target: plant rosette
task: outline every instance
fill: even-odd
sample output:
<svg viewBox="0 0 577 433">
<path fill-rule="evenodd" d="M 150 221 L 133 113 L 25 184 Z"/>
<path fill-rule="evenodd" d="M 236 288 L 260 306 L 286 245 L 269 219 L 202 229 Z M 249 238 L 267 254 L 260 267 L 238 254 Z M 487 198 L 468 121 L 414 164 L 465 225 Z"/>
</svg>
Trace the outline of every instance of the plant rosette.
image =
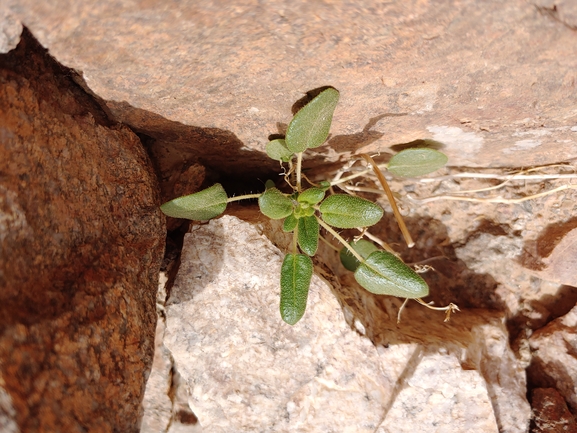
<svg viewBox="0 0 577 433">
<path fill-rule="evenodd" d="M 367 227 L 375 225 L 382 219 L 384 212 L 382 207 L 372 201 L 353 195 L 332 193 L 332 183 L 327 181 L 312 183 L 301 173 L 303 154 L 306 150 L 321 146 L 327 140 L 334 112 L 339 99 L 339 92 L 331 86 L 322 89 L 313 99 L 296 113 L 288 126 L 284 139 L 276 139 L 269 142 L 266 148 L 267 156 L 287 166 L 285 178 L 293 191 L 287 194 L 269 184 L 263 193 L 232 197 L 228 197 L 222 185 L 217 184 L 193 194 L 176 198 L 163 204 L 160 208 L 167 216 L 195 220 L 209 220 L 224 213 L 229 202 L 247 199 L 258 199 L 259 210 L 270 219 L 283 220 L 283 231 L 294 234 L 291 251 L 286 254 L 281 267 L 280 282 L 280 315 L 287 324 L 294 325 L 302 318 L 305 312 L 310 284 L 314 269 L 311 257 L 316 254 L 322 230 L 329 233 L 343 245 L 340 254 L 343 265 L 353 273 L 357 282 L 369 292 L 415 300 L 430 308 L 447 311 L 447 319 L 452 311 L 459 311 L 454 304 L 444 307 L 431 307 L 420 299 L 429 294 L 429 287 L 421 276 L 390 251 L 384 251 L 365 239 L 349 243 L 339 235 L 337 229 L 360 229 L 362 234 Z M 446 155 L 432 149 L 419 148 L 404 150 L 393 156 L 388 164 L 387 169 L 396 176 L 414 177 L 430 173 L 445 165 L 447 161 Z M 396 206 L 384 177 L 375 163 L 368 155 L 361 155 L 371 164 L 385 191 L 395 211 Z M 395 216 L 409 243 L 410 237 L 397 209 Z M 309 185 L 304 188 L 305 180 Z"/>
</svg>

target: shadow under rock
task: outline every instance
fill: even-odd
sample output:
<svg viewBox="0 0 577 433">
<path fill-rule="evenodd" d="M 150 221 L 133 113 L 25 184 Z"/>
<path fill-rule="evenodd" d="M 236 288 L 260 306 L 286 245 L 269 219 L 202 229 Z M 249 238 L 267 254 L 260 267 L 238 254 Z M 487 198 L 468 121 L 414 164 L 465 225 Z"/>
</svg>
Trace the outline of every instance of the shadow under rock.
<svg viewBox="0 0 577 433">
<path fill-rule="evenodd" d="M 408 264 L 426 264 L 431 266 L 435 269 L 420 275 L 428 282 L 430 289 L 430 295 L 424 300 L 433 301 L 437 306 L 446 305 L 451 302 L 455 303 L 462 308 L 482 308 L 501 311 L 505 310 L 505 303 L 496 295 L 497 281 L 488 273 L 478 273 L 468 268 L 464 261 L 457 258 L 454 247 L 451 243 L 445 226 L 441 221 L 428 217 L 405 217 L 405 222 L 415 242 L 415 247 L 407 248 L 400 231 L 394 218 L 389 217 L 374 230 L 374 234 L 394 246 L 395 250 L 401 253 L 402 259 Z"/>
<path fill-rule="evenodd" d="M 526 268 L 537 271 L 543 270 L 546 266 L 542 260 L 548 258 L 559 243 L 568 233 L 577 228 L 577 217 L 574 217 L 563 223 L 551 224 L 545 227 L 540 233 L 537 239 L 525 242 L 522 255 L 519 258 L 519 263 Z"/>
<path fill-rule="evenodd" d="M 277 177 L 279 169 L 277 161 L 272 160 L 264 153 L 248 149 L 232 132 L 216 128 L 205 128 L 187 125 L 166 119 L 158 114 L 136 108 L 125 102 L 106 101 L 106 105 L 114 118 L 130 126 L 142 139 L 158 174 L 162 198 L 168 200 L 180 195 L 196 192 L 201 186 L 208 186 L 217 181 L 222 183 L 229 195 L 247 193 L 253 188 L 264 191 L 264 183 L 269 176 Z M 182 185 L 186 180 L 181 178 L 184 173 L 190 175 L 190 167 L 196 167 L 195 173 L 204 171 L 204 176 L 198 176 L 194 178 L 196 185 L 190 185 L 187 192 Z"/>
<path fill-rule="evenodd" d="M 549 322 L 568 313 L 577 302 L 577 287 L 563 283 L 567 278 L 567 274 L 563 275 L 552 272 L 547 273 L 548 265 L 553 269 L 569 270 L 569 276 L 573 275 L 575 258 L 565 250 L 563 255 L 557 255 L 556 260 L 566 261 L 565 266 L 554 267 L 555 263 L 550 263 L 553 251 L 564 238 L 572 231 L 577 228 L 577 216 L 563 223 L 550 224 L 544 228 L 536 239 L 525 242 L 522 253 L 518 258 L 518 263 L 531 271 L 535 271 L 536 275 L 531 278 L 532 284 L 539 285 L 542 279 L 558 282 L 560 286 L 555 294 L 545 294 L 540 298 L 529 301 L 528 308 L 522 309 L 513 317 L 508 320 L 508 326 L 512 341 L 528 329 L 534 331 L 545 326 Z"/>
<path fill-rule="evenodd" d="M 354 276 L 341 265 L 337 254 L 330 248 L 321 243 L 315 261 L 320 273 L 331 285 L 342 306 L 354 315 L 346 319 L 352 324 L 356 318 L 362 323 L 366 331 L 366 336 L 376 344 L 383 344 L 382 337 L 389 343 L 406 342 L 406 338 L 419 338 L 413 330 L 415 321 L 420 324 L 436 320 L 443 329 L 457 328 L 461 322 L 465 323 L 471 318 L 466 316 L 466 309 L 475 309 L 480 308 L 497 312 L 504 311 L 506 306 L 496 293 L 498 283 L 490 274 L 478 273 L 468 268 L 464 262 L 456 257 L 454 248 L 450 243 L 445 225 L 439 221 L 428 217 L 404 219 L 416 243 L 412 249 L 406 248 L 395 220 L 390 216 L 371 228 L 371 233 L 386 241 L 398 252 L 407 264 L 415 264 L 424 261 L 435 269 L 420 275 L 427 281 L 430 288 L 430 295 L 425 298 L 426 302 L 433 301 L 435 306 L 445 306 L 452 302 L 458 305 L 463 311 L 452 316 L 451 321 L 447 324 L 443 323 L 444 313 L 432 311 L 409 302 L 400 325 L 396 325 L 396 314 L 403 299 L 369 293 L 354 280 Z M 350 240 L 356 233 L 352 231 L 345 231 L 340 234 Z M 383 337 L 382 329 L 395 330 Z M 441 332 L 439 342 L 443 339 Z M 421 329 L 421 333 L 428 333 Z"/>
<path fill-rule="evenodd" d="M 80 74 L 71 71 L 73 80 L 93 97 L 111 120 L 127 125 L 139 136 L 151 160 L 159 181 L 162 202 L 184 195 L 190 194 L 220 181 L 229 196 L 264 190 L 264 184 L 267 179 L 278 177 L 279 167 L 277 161 L 272 160 L 263 152 L 251 150 L 231 131 L 215 128 L 188 125 L 167 119 L 157 113 L 137 108 L 124 101 L 107 101 L 92 92 Z M 169 230 L 177 228 L 169 225 Z"/>
</svg>

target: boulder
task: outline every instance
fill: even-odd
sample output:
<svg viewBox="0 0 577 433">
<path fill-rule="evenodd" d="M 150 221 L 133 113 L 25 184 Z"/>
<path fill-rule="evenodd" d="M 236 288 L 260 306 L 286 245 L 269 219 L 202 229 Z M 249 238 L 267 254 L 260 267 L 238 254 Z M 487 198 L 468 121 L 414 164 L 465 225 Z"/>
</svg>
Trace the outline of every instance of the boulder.
<svg viewBox="0 0 577 433">
<path fill-rule="evenodd" d="M 144 386 L 152 363 L 154 334 L 156 325 L 155 296 L 165 237 L 164 218 L 159 209 L 159 189 L 150 161 L 138 137 L 127 127 L 111 121 L 94 100 L 70 78 L 73 72 L 61 66 L 41 47 L 28 31 L 24 31 L 17 47 L 0 58 L 0 421 L 3 431 L 37 432 L 72 431 L 109 432 L 138 432 Z"/>
<path fill-rule="evenodd" d="M 310 289 L 306 314 L 294 327 L 283 323 L 279 311 L 279 274 L 283 254 L 262 234 L 267 225 L 254 225 L 232 216 L 224 216 L 205 225 L 195 227 L 185 236 L 180 269 L 166 304 L 166 328 L 163 341 L 172 359 L 171 373 L 179 377 L 169 394 L 186 396 L 180 401 L 195 414 L 203 431 L 218 432 L 243 431 L 283 432 L 350 431 L 384 432 L 395 431 L 438 431 L 440 424 L 451 430 L 526 432 L 531 411 L 525 397 L 524 372 L 508 345 L 507 332 L 498 314 L 472 310 L 454 317 L 449 323 L 443 323 L 441 314 L 416 306 L 406 308 L 400 325 L 395 325 L 397 302 L 384 308 L 377 297 L 356 286 L 356 298 L 363 299 L 366 309 L 361 319 L 355 306 L 343 306 L 338 300 L 340 287 L 336 277 L 325 280 L 315 276 Z M 370 327 L 373 342 L 365 336 Z"/>
</svg>

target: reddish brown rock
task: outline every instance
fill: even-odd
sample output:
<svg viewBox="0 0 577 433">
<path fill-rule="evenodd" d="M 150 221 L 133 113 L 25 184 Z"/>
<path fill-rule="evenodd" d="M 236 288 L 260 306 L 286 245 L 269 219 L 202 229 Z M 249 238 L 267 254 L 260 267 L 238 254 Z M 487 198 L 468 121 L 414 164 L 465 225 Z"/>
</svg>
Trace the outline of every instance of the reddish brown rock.
<svg viewBox="0 0 577 433">
<path fill-rule="evenodd" d="M 55 62 L 28 32 L 24 32 L 18 47 L 0 58 L 0 393 L 3 397 L 3 411 L 22 432 L 133 432 L 138 430 L 140 404 L 152 359 L 155 322 L 155 296 L 159 268 L 164 246 L 164 220 L 159 210 L 158 186 L 148 158 L 137 136 L 126 127 L 112 123 L 94 101 L 72 81 L 72 73 Z"/>
<path fill-rule="evenodd" d="M 543 230 L 538 239 L 526 243 L 524 253 L 520 259 L 521 263 L 541 278 L 572 286 L 577 286 L 577 274 L 574 269 L 577 269 L 577 219 L 573 218 L 564 224 L 552 225 Z"/>
<path fill-rule="evenodd" d="M 568 409 L 565 401 L 561 395 L 554 389 L 550 388 L 536 388 L 531 393 L 531 400 L 533 412 L 533 427 L 530 433 L 577 433 L 577 423 L 575 419 Z"/>
<path fill-rule="evenodd" d="M 555 388 L 566 401 L 573 413 L 577 413 L 577 305 L 569 313 L 553 321 L 533 334 L 529 340 L 531 349 L 533 353 L 531 365 L 528 370 L 529 381 L 536 387 L 549 388 Z"/>
</svg>

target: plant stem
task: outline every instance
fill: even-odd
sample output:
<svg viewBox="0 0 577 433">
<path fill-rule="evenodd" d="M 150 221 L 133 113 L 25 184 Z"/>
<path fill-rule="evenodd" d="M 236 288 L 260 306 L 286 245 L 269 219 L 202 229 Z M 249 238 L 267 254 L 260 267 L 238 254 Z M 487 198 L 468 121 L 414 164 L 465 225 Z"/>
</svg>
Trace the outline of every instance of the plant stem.
<svg viewBox="0 0 577 433">
<path fill-rule="evenodd" d="M 331 186 L 333 186 L 350 181 L 358 177 L 365 176 L 374 170 L 372 168 L 370 169 L 364 169 L 358 172 L 352 174 L 348 176 L 340 178 L 336 180 L 331 181 Z M 380 167 L 378 168 L 382 168 L 386 169 L 387 168 L 387 164 L 381 164 L 376 166 Z"/>
<path fill-rule="evenodd" d="M 534 199 L 549 195 L 568 189 L 577 189 L 577 185 L 569 184 L 565 184 L 553 189 L 536 194 L 514 199 L 507 199 L 499 196 L 495 197 L 481 198 L 465 197 L 450 195 L 444 195 L 434 196 L 422 199 L 416 199 L 409 194 L 406 195 L 410 200 L 416 203 L 426 203 L 438 200 L 447 200 L 464 201 L 482 203 L 515 204 Z"/>
<path fill-rule="evenodd" d="M 300 152 L 296 154 L 297 156 L 296 177 L 296 186 L 297 192 L 301 193 L 301 174 L 302 160 L 303 154 L 304 153 Z"/>
<path fill-rule="evenodd" d="M 420 298 L 415 298 L 414 300 L 424 306 L 430 309 L 440 311 L 445 311 L 446 313 L 444 322 L 449 322 L 451 313 L 454 313 L 460 311 L 460 310 L 456 304 L 451 303 L 448 305 L 444 307 L 435 307 L 427 303 Z"/>
<path fill-rule="evenodd" d="M 293 253 L 294 254 L 296 255 L 298 252 L 298 223 L 294 230 L 293 235 L 292 247 Z"/>
<path fill-rule="evenodd" d="M 319 239 L 323 242 L 329 247 L 334 250 L 338 253 L 340 252 L 340 250 L 327 240 L 322 236 L 320 236 Z"/>
<path fill-rule="evenodd" d="M 261 193 L 257 193 L 253 194 L 250 194 L 238 196 L 230 197 L 227 199 L 227 203 L 248 199 L 258 198 L 263 194 Z"/>
<path fill-rule="evenodd" d="M 398 208 L 396 202 L 388 184 L 380 169 L 371 157 L 367 154 L 360 154 L 373 168 L 375 174 L 379 180 L 385 192 L 390 203 L 395 217 L 408 247 L 410 248 L 414 246 L 414 242 L 406 226 Z"/>
<path fill-rule="evenodd" d="M 346 247 L 357 260 L 361 263 L 365 260 L 362 256 L 351 247 L 349 243 L 344 240 L 334 229 L 323 221 L 317 216 L 315 216 L 319 224 L 323 227 L 337 239 L 342 245 Z"/>
</svg>

